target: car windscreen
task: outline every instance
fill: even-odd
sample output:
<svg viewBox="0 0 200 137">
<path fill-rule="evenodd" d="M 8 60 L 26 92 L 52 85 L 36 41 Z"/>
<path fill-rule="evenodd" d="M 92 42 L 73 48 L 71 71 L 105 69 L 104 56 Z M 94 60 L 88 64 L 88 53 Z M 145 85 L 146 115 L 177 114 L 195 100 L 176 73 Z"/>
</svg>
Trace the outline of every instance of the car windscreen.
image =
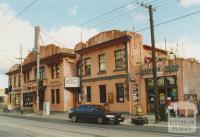
<svg viewBox="0 0 200 137">
<path fill-rule="evenodd" d="M 95 106 L 99 111 L 104 112 L 110 112 L 110 111 L 102 106 Z"/>
</svg>

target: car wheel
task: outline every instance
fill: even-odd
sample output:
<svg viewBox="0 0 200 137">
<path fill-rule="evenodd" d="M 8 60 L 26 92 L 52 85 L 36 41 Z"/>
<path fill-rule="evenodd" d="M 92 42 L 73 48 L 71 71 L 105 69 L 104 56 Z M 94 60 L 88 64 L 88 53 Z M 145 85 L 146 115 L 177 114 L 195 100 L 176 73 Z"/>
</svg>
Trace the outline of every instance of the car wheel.
<svg viewBox="0 0 200 137">
<path fill-rule="evenodd" d="M 97 120 L 98 125 L 99 124 L 103 124 L 103 121 L 102 117 L 98 117 Z"/>
<path fill-rule="evenodd" d="M 77 120 L 78 120 L 76 115 L 73 115 L 71 119 L 73 122 L 77 122 Z"/>
</svg>

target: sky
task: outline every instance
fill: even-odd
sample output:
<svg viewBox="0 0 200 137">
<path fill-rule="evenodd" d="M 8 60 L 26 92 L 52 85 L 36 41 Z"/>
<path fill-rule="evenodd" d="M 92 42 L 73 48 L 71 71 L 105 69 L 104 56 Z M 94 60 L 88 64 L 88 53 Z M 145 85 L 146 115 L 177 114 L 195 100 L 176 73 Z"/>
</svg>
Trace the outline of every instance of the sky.
<svg viewBox="0 0 200 137">
<path fill-rule="evenodd" d="M 0 0 L 0 77 L 0 88 L 7 88 L 7 77 L 5 74 L 13 64 L 18 63 L 20 54 L 19 50 L 21 45 L 23 49 L 23 57 L 27 56 L 34 46 L 34 26 L 40 26 L 41 30 L 41 34 L 40 46 L 53 43 L 59 46 L 73 49 L 75 44 L 81 41 L 81 33 L 82 35 L 82 41 L 87 41 L 87 39 L 99 33 L 100 32 L 114 29 L 135 31 L 143 35 L 143 44 L 150 44 L 150 30 L 138 31 L 149 26 L 149 14 L 147 9 L 137 4 L 137 2 L 146 4 L 150 4 L 155 8 L 154 17 L 154 24 L 156 24 L 182 16 L 200 10 L 200 0 Z M 195 58 L 200 61 L 200 42 L 199 38 L 200 34 L 200 13 L 169 23 L 156 27 L 155 28 L 156 47 L 161 48 L 165 47 L 164 39 L 166 39 L 167 49 L 170 50 L 177 51 L 177 56 L 188 58 Z"/>
</svg>

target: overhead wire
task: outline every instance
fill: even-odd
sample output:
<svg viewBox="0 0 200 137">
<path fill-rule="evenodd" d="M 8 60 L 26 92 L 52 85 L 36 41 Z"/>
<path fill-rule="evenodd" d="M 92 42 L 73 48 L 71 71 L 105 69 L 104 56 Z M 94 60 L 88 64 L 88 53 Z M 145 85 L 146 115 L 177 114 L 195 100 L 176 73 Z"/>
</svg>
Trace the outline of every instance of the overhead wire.
<svg viewBox="0 0 200 137">
<path fill-rule="evenodd" d="M 125 7 L 130 4 L 134 3 L 138 0 L 134 0 L 133 2 L 130 2 L 121 6 L 106 12 L 100 15 L 90 19 L 78 25 L 81 26 L 82 26 L 91 22 L 92 21 L 97 20 L 97 19 L 105 16 L 116 11 Z"/>
<path fill-rule="evenodd" d="M 153 26 L 155 27 L 159 26 L 172 22 L 185 18 L 196 14 L 200 13 L 200 10 L 193 12 L 179 17 L 172 19 L 159 23 Z M 136 31 L 136 32 L 140 32 L 148 29 L 151 27 L 147 27 Z"/>
<path fill-rule="evenodd" d="M 107 26 L 103 25 L 103 28 L 102 27 L 99 28 L 104 29 L 115 25 L 121 23 L 121 22 L 127 22 L 129 20 L 133 19 L 135 17 L 142 14 L 140 12 L 137 13 L 136 11 L 136 14 L 134 14 L 130 17 L 130 15 L 127 16 L 124 16 L 124 18 L 120 18 L 120 20 L 114 20 L 113 22 L 111 22 L 111 24 L 106 25 Z M 162 2 L 162 3 L 165 2 L 165 0 L 159 2 L 159 4 Z M 152 1 L 147 3 L 148 4 L 149 4 L 154 1 Z M 155 3 L 156 6 L 158 3 Z M 138 10 L 141 10 L 138 8 Z M 155 1 L 154 2 L 155 2 Z M 105 26 L 105 27 L 104 27 Z"/>
<path fill-rule="evenodd" d="M 139 6 L 137 6 L 137 7 L 127 11 L 121 13 L 113 17 L 109 17 L 109 18 L 103 20 L 102 18 L 103 21 L 95 24 L 93 25 L 89 25 L 91 26 L 87 27 L 87 30 L 98 26 L 109 22 L 113 20 L 114 19 L 118 18 L 130 13 L 131 12 L 132 12 L 138 9 L 143 9 Z M 151 0 L 151 1 L 146 4 L 148 4 L 153 3 L 159 0 Z"/>
<path fill-rule="evenodd" d="M 12 18 L 6 23 L 4 25 L 0 27 L 0 31 L 1 30 L 13 22 L 13 20 L 14 20 L 22 14 L 32 6 L 39 0 L 35 0 L 33 1 L 24 8 Z"/>
</svg>

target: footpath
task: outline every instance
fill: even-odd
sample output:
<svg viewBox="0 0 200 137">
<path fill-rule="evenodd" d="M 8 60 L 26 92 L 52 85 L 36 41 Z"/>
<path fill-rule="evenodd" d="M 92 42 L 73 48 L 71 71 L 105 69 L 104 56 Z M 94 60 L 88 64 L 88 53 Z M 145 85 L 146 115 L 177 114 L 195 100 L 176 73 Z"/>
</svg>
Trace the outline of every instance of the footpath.
<svg viewBox="0 0 200 137">
<path fill-rule="evenodd" d="M 11 117 L 16 118 L 27 119 L 41 121 L 47 121 L 59 123 L 65 123 L 67 121 L 72 121 L 68 118 L 68 114 L 66 113 L 54 112 L 47 116 L 48 115 L 44 115 L 41 113 L 37 114 L 33 113 L 25 113 L 21 114 L 20 112 L 6 112 L 0 111 L 0 116 Z M 155 125 L 154 119 L 154 115 L 146 115 L 146 116 L 148 119 L 148 124 L 143 125 L 143 126 L 147 126 L 164 127 L 168 127 L 168 122 L 160 122 L 156 124 Z M 125 118 L 124 122 L 121 122 L 120 125 L 128 125 L 133 126 L 135 125 L 131 123 L 131 118 L 134 116 L 127 114 L 123 114 L 121 115 Z M 198 116 L 197 119 L 197 128 L 200 129 L 200 116 Z"/>
</svg>

